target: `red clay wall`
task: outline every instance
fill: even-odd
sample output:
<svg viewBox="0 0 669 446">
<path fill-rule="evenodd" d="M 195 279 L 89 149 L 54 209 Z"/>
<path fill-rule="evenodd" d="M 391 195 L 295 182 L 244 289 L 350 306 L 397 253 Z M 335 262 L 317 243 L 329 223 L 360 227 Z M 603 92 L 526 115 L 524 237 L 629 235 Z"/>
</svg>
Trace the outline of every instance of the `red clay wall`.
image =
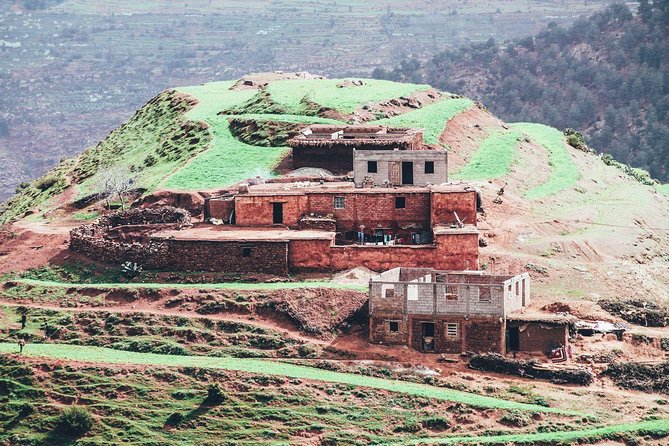
<svg viewBox="0 0 669 446">
<path fill-rule="evenodd" d="M 453 213 L 455 211 L 463 222 L 467 224 L 476 225 L 477 220 L 476 205 L 476 192 L 472 191 L 454 192 L 449 193 L 439 192 L 432 192 L 432 202 L 430 218 L 433 226 L 440 225 L 451 225 L 457 222 Z"/>
<path fill-rule="evenodd" d="M 291 228 L 298 229 L 300 217 L 309 212 L 308 199 L 307 195 L 278 195 L 269 197 L 265 197 L 245 195 L 238 195 L 236 198 L 236 225 L 241 226 L 258 227 L 269 226 L 273 226 L 273 203 L 283 203 L 283 224 Z"/>
<path fill-rule="evenodd" d="M 288 259 L 291 270 L 344 270 L 360 266 L 364 266 L 375 271 L 383 271 L 400 266 L 409 267 L 422 267 L 446 270 L 462 270 L 466 268 L 477 269 L 478 265 L 478 234 L 450 234 L 437 236 L 437 246 L 431 245 L 399 246 L 372 246 L 366 245 L 332 246 L 329 240 L 291 240 L 289 247 Z"/>
<path fill-rule="evenodd" d="M 406 344 L 418 351 L 422 351 L 422 327 L 425 322 L 434 323 L 434 353 L 443 353 L 458 354 L 466 351 L 475 352 L 490 352 L 505 353 L 504 336 L 504 325 L 498 318 L 476 318 L 466 319 L 462 317 L 435 318 L 428 315 L 411 315 L 406 318 L 400 313 L 375 314 L 370 317 L 370 342 L 382 344 Z M 446 326 L 449 322 L 458 324 L 457 336 L 446 336 Z M 389 321 L 399 321 L 399 330 L 396 334 L 389 331 Z"/>
<path fill-rule="evenodd" d="M 205 218 L 214 218 L 222 220 L 225 222 L 229 222 L 232 214 L 234 210 L 235 206 L 234 200 L 220 200 L 214 199 L 212 200 L 207 200 L 205 207 Z"/>
<path fill-rule="evenodd" d="M 333 214 L 337 221 L 337 227 L 340 232 L 357 231 L 360 225 L 364 225 L 369 232 L 378 227 L 395 229 L 413 223 L 422 225 L 424 229 L 429 229 L 430 209 L 429 192 L 402 193 L 399 189 L 396 193 L 371 194 L 365 193 L 345 193 L 340 194 L 326 193 L 309 193 L 309 211 L 322 215 Z M 337 195 L 345 197 L 345 208 L 339 209 L 334 209 L 334 199 Z M 395 200 L 397 196 L 405 198 L 406 207 L 402 209 L 395 209 Z"/>
<path fill-rule="evenodd" d="M 509 325 L 526 327 L 519 334 L 519 350 L 527 352 L 540 352 L 547 353 L 552 349 L 560 345 L 564 346 L 568 345 L 568 337 L 569 335 L 568 326 L 564 325 L 557 325 L 545 324 L 538 322 L 530 322 L 526 323 L 509 323 Z"/>
</svg>

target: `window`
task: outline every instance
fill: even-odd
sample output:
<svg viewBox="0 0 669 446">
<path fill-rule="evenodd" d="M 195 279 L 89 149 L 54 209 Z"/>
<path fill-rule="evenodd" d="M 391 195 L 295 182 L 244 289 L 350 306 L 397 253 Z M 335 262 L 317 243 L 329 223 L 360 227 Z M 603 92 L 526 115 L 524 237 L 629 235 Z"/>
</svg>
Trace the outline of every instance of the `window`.
<svg viewBox="0 0 669 446">
<path fill-rule="evenodd" d="M 251 257 L 252 252 L 252 248 L 247 246 L 245 248 L 243 245 L 242 250 L 242 257 L 249 258 L 247 257 Z"/>
<path fill-rule="evenodd" d="M 382 297 L 385 298 L 393 298 L 395 297 L 394 292 L 394 285 L 390 284 L 383 284 L 382 287 Z"/>
<path fill-rule="evenodd" d="M 458 335 L 458 328 L 459 328 L 457 323 L 447 323 L 446 326 L 446 336 L 451 337 L 457 337 Z"/>
<path fill-rule="evenodd" d="M 492 301 L 491 296 L 491 292 L 490 288 L 486 287 L 481 287 L 479 290 L 479 302 L 490 302 Z"/>
<path fill-rule="evenodd" d="M 424 170 L 425 174 L 434 174 L 434 161 L 426 161 L 425 164 L 425 168 Z"/>
<path fill-rule="evenodd" d="M 418 300 L 418 285 L 407 285 L 407 300 Z"/>
<path fill-rule="evenodd" d="M 377 161 L 368 161 L 367 164 L 367 172 L 370 173 L 377 173 L 378 170 Z"/>
<path fill-rule="evenodd" d="M 335 196 L 334 199 L 334 208 L 337 209 L 341 209 L 345 208 L 345 197 L 343 196 Z"/>
<path fill-rule="evenodd" d="M 406 198 L 404 197 L 396 197 L 395 200 L 395 208 L 398 209 L 402 209 L 406 208 Z"/>
<path fill-rule="evenodd" d="M 398 333 L 399 331 L 399 322 L 397 321 L 389 321 L 389 332 L 392 333 Z"/>
</svg>

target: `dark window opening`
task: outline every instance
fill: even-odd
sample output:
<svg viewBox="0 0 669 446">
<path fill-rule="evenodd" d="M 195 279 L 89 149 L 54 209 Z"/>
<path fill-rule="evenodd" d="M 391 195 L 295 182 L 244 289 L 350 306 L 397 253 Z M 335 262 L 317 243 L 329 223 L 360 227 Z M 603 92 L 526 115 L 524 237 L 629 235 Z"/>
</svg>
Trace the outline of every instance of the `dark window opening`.
<svg viewBox="0 0 669 446">
<path fill-rule="evenodd" d="M 414 184 L 413 175 L 413 162 L 402 162 L 402 168 L 401 166 L 402 172 L 402 185 L 412 185 Z"/>
<path fill-rule="evenodd" d="M 399 331 L 399 322 L 397 321 L 390 321 L 389 324 L 389 329 L 390 333 L 398 333 Z"/>
<path fill-rule="evenodd" d="M 426 161 L 425 164 L 425 174 L 433 174 L 434 172 L 434 161 Z"/>
<path fill-rule="evenodd" d="M 283 203 L 272 203 L 273 207 L 273 224 L 283 224 Z"/>
<path fill-rule="evenodd" d="M 242 257 L 251 257 L 252 252 L 252 248 L 250 247 L 243 247 L 242 250 Z"/>
<path fill-rule="evenodd" d="M 345 207 L 345 197 L 341 196 L 335 196 L 334 199 L 334 208 L 337 209 L 344 209 Z"/>
<path fill-rule="evenodd" d="M 395 208 L 398 209 L 402 209 L 406 208 L 406 198 L 404 197 L 396 197 L 395 200 Z"/>
<path fill-rule="evenodd" d="M 367 169 L 368 173 L 377 173 L 378 170 L 377 161 L 368 161 L 367 164 Z"/>
</svg>

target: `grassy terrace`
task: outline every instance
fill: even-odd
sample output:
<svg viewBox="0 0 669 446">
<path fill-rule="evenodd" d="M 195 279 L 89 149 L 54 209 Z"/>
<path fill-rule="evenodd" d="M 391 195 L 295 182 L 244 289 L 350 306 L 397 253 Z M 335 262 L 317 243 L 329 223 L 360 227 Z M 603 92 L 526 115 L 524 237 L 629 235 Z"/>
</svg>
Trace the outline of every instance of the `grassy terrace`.
<svg viewBox="0 0 669 446">
<path fill-rule="evenodd" d="M 528 191 L 525 196 L 529 199 L 538 199 L 553 195 L 575 184 L 580 175 L 576 166 L 569 155 L 564 136 L 559 130 L 541 124 L 527 123 L 517 123 L 512 125 L 512 128 L 525 134 L 538 143 L 545 147 L 548 152 L 548 162 L 551 169 L 551 175 L 548 181 Z"/>
<path fill-rule="evenodd" d="M 511 164 L 514 160 L 516 156 L 516 148 L 519 143 L 522 134 L 516 130 L 508 130 L 494 133 L 488 136 L 481 144 L 479 148 L 473 155 L 470 161 L 460 171 L 453 175 L 454 178 L 466 180 L 476 180 L 498 178 L 504 176 L 508 171 Z"/>
<path fill-rule="evenodd" d="M 118 289 L 186 289 L 219 290 L 275 290 L 309 288 L 324 288 L 347 289 L 363 291 L 367 290 L 367 286 L 354 285 L 350 284 L 340 284 L 331 282 L 319 281 L 264 283 L 215 283 L 193 284 L 163 283 L 77 283 L 29 279 L 17 279 L 15 282 L 33 286 L 64 288 L 78 288 L 83 289 L 88 288 L 105 289 L 103 288 Z"/>
<path fill-rule="evenodd" d="M 380 389 L 423 397 L 455 402 L 482 408 L 513 409 L 537 412 L 568 414 L 576 416 L 584 416 L 583 414 L 566 412 L 560 409 L 531 404 L 521 403 L 443 388 L 414 383 L 325 370 L 280 362 L 245 358 L 220 358 L 196 356 L 166 355 L 120 351 L 106 348 L 55 344 L 29 344 L 24 351 L 25 355 L 51 358 L 61 360 L 111 364 L 166 366 L 171 367 L 189 367 L 208 368 L 238 371 L 300 379 L 307 379 Z M 16 344 L 0 343 L 0 353 L 17 353 Z"/>
<path fill-rule="evenodd" d="M 417 127 L 424 128 L 424 141 L 428 144 L 435 144 L 439 143 L 439 138 L 448 122 L 452 118 L 456 115 L 470 108 L 474 103 L 471 99 L 461 98 L 459 99 L 444 99 L 440 101 L 410 112 L 395 116 L 374 121 L 371 123 L 399 127 Z"/>
</svg>

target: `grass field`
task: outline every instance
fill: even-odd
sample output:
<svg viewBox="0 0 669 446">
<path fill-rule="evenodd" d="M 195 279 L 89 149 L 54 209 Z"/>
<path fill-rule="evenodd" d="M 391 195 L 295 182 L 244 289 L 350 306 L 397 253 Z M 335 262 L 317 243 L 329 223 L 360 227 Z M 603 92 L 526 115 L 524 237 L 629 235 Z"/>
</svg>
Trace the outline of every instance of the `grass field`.
<svg viewBox="0 0 669 446">
<path fill-rule="evenodd" d="M 345 114 L 351 113 L 364 104 L 382 101 L 403 96 L 407 96 L 417 91 L 430 89 L 430 85 L 424 85 L 405 83 L 399 83 L 383 80 L 363 79 L 363 86 L 341 88 L 336 86 L 346 79 L 319 79 L 315 80 L 292 80 L 278 81 L 270 83 L 268 90 L 274 100 L 290 109 L 299 109 L 299 102 L 306 96 L 312 101 L 323 106 L 337 110 Z"/>
<path fill-rule="evenodd" d="M 533 140 L 547 149 L 548 153 L 548 163 L 551 170 L 551 174 L 548 181 L 531 189 L 525 194 L 526 198 L 533 200 L 542 198 L 553 195 L 574 185 L 580 176 L 577 167 L 571 159 L 567 148 L 564 136 L 559 130 L 541 124 L 527 123 L 514 123 L 512 128 L 525 134 Z"/>
<path fill-rule="evenodd" d="M 439 138 L 449 120 L 456 115 L 469 108 L 475 103 L 471 99 L 461 98 L 459 99 L 444 99 L 440 101 L 410 112 L 388 118 L 381 119 L 373 122 L 375 124 L 380 124 L 398 127 L 419 127 L 424 129 L 424 141 L 429 144 L 435 144 L 439 143 Z"/>
<path fill-rule="evenodd" d="M 24 355 L 46 357 L 54 359 L 110 364 L 145 365 L 180 367 L 198 367 L 239 371 L 301 379 L 309 379 L 385 390 L 417 396 L 455 402 L 483 408 L 514 409 L 550 413 L 566 413 L 559 409 L 498 399 L 475 394 L 420 384 L 331 371 L 280 362 L 243 358 L 220 358 L 193 356 L 182 356 L 127 352 L 104 348 L 54 344 L 29 344 L 24 350 Z M 14 344 L 0 343 L 0 353 L 16 353 L 18 347 Z M 574 413 L 573 416 L 584 416 L 584 414 Z"/>
<path fill-rule="evenodd" d="M 454 173 L 452 177 L 457 179 L 468 180 L 476 180 L 498 178 L 504 176 L 508 172 L 509 168 L 516 156 L 516 149 L 520 141 L 521 135 L 520 131 L 514 129 L 492 133 L 482 142 L 479 148 L 473 155 L 469 162 L 458 172 Z"/>
</svg>

